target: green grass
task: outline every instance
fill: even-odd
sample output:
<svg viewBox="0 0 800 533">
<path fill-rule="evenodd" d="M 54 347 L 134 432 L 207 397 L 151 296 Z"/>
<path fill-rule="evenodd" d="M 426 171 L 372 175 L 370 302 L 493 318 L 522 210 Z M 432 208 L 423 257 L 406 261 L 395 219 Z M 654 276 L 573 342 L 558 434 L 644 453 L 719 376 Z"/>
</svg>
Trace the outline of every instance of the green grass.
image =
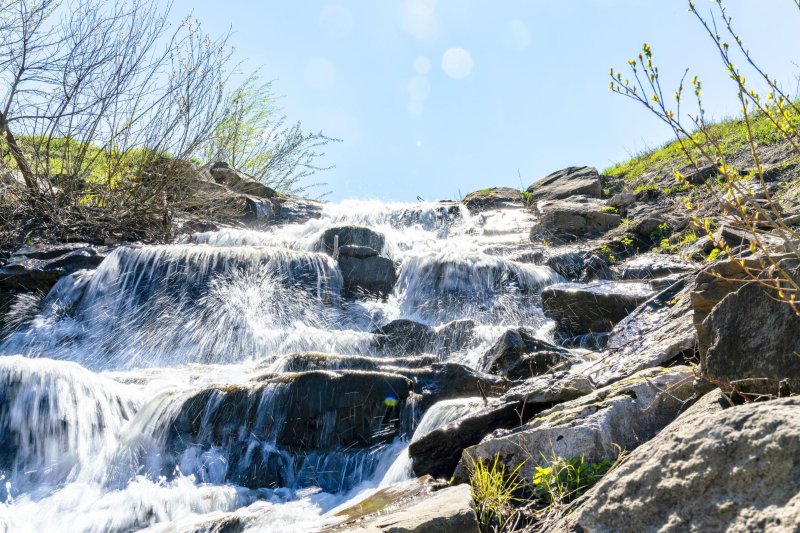
<svg viewBox="0 0 800 533">
<path fill-rule="evenodd" d="M 646 173 L 653 172 L 660 174 L 688 166 L 690 162 L 677 141 L 672 141 L 656 149 L 639 154 L 626 161 L 614 165 L 604 170 L 603 174 L 615 177 L 622 177 L 629 183 L 636 184 L 640 182 Z M 711 136 L 717 140 L 725 153 L 731 154 L 747 148 L 747 128 L 744 120 L 739 118 L 724 120 L 708 126 L 708 130 Z M 761 146 L 775 145 L 782 142 L 784 138 L 766 116 L 760 115 L 751 118 L 751 127 L 755 142 Z M 704 138 L 701 133 L 693 133 L 694 140 L 700 141 Z M 672 190 L 664 194 L 674 194 L 680 190 Z M 797 119 L 796 127 L 800 128 L 800 119 Z"/>
<path fill-rule="evenodd" d="M 490 464 L 486 464 L 480 459 L 474 462 L 469 479 L 477 514 L 480 522 L 486 529 L 495 522 L 499 527 L 513 510 L 513 504 L 516 500 L 515 494 L 525 485 L 517 474 L 524 463 L 520 464 L 511 473 L 506 473 L 504 465 L 499 464 L 499 456 L 495 456 L 494 461 Z"/>
</svg>

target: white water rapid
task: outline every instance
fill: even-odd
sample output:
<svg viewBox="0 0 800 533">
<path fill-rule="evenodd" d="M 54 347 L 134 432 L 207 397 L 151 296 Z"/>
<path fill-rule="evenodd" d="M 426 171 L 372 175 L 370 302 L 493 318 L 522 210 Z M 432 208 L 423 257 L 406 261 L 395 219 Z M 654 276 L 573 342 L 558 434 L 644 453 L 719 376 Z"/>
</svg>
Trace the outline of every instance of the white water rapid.
<svg viewBox="0 0 800 533">
<path fill-rule="evenodd" d="M 325 206 L 320 219 L 266 230 L 225 230 L 194 235 L 178 244 L 118 247 L 95 269 L 63 277 L 40 303 L 39 311 L 0 343 L 0 532 L 55 532 L 199 531 L 233 519 L 243 531 L 313 532 L 331 521 L 328 511 L 379 486 L 404 481 L 412 475 L 406 450 L 409 441 L 480 407 L 480 397 L 442 401 L 421 413 L 413 396 L 398 392 L 408 380 L 379 365 L 412 365 L 410 356 L 392 358 L 376 344 L 375 330 L 396 319 L 410 319 L 442 332 L 458 320 L 472 320 L 470 341 L 427 350 L 431 360 L 459 363 L 475 368 L 482 355 L 508 327 L 525 326 L 547 340 L 553 325 L 541 315 L 540 289 L 560 279 L 550 268 L 517 261 L 532 220 L 522 208 L 473 215 L 456 203 L 397 204 L 348 202 Z M 365 226 L 386 236 L 381 255 L 395 262 L 398 278 L 387 298 L 346 296 L 339 262 L 327 254 L 319 239 L 327 229 L 348 225 Z M 345 427 L 338 425 L 343 410 L 361 409 L 361 403 L 347 404 L 337 391 L 358 389 L 360 381 L 381 375 L 380 410 L 353 414 L 368 422 Z"/>
</svg>

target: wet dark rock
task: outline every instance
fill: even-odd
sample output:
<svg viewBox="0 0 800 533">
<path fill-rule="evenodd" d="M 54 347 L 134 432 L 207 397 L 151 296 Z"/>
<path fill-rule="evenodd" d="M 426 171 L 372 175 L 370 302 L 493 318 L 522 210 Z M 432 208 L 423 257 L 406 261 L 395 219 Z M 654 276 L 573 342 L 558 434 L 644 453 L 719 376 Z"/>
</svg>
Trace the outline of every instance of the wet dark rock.
<svg viewBox="0 0 800 533">
<path fill-rule="evenodd" d="M 346 246 L 352 246 L 369 248 L 375 251 L 374 255 L 379 255 L 385 245 L 385 235 L 365 227 L 357 226 L 340 226 L 328 229 L 323 234 L 321 239 L 324 250 L 329 254 L 333 254 L 336 237 L 338 236 L 338 244 L 340 248 L 340 255 L 346 255 L 341 252 L 341 247 Z M 370 257 L 355 254 L 351 257 Z"/>
<path fill-rule="evenodd" d="M 575 196 L 587 196 L 595 198 L 600 198 L 602 194 L 602 186 L 599 174 L 594 167 L 569 167 L 553 173 L 535 182 L 527 188 L 527 192 L 531 194 L 534 200 L 552 200 L 563 199 Z"/>
<path fill-rule="evenodd" d="M 436 356 L 381 357 L 330 354 L 310 352 L 290 354 L 284 358 L 284 366 L 281 367 L 284 372 L 300 372 L 316 370 L 347 370 L 386 371 L 394 372 L 404 369 L 415 369 L 427 367 L 437 362 Z"/>
<path fill-rule="evenodd" d="M 185 401 L 174 419 L 169 422 L 165 449 L 170 456 L 180 457 L 189 446 L 202 451 L 213 449 L 225 450 L 228 463 L 226 479 L 251 487 L 316 485 L 331 490 L 340 490 L 362 480 L 374 467 L 375 449 L 390 442 L 404 430 L 400 415 L 412 390 L 412 381 L 397 374 L 361 371 L 311 371 L 265 378 L 259 382 L 241 386 L 213 387 L 202 390 Z M 357 468 L 358 462 L 371 468 Z"/>
<path fill-rule="evenodd" d="M 371 332 L 376 336 L 376 347 L 380 352 L 395 355 L 419 354 L 431 351 L 433 346 L 434 332 L 429 326 L 407 319 L 397 319 Z"/>
<path fill-rule="evenodd" d="M 505 187 L 499 187 L 497 188 L 490 188 L 477 191 L 470 193 L 464 198 L 463 202 L 470 210 L 479 211 L 485 209 L 497 208 L 515 204 L 518 205 L 522 203 L 522 197 L 521 192 L 517 189 Z"/>
<path fill-rule="evenodd" d="M 562 337 L 567 338 L 588 333 L 607 332 L 617 323 L 650 297 L 653 292 L 645 284 L 629 282 L 599 282 L 586 285 L 566 283 L 553 285 L 542 291 L 542 303 L 545 316 L 556 321 L 558 332 Z"/>
<path fill-rule="evenodd" d="M 275 203 L 278 205 L 276 222 L 281 223 L 288 223 L 299 224 L 304 223 L 312 219 L 316 219 L 320 217 L 322 213 L 322 203 L 315 201 L 291 196 L 287 197 L 282 196 L 275 199 Z"/>
<path fill-rule="evenodd" d="M 109 247 L 98 247 L 77 243 L 61 245 L 47 245 L 23 247 L 12 255 L 4 266 L 0 270 L 0 289 L 22 291 L 40 291 L 46 293 L 62 277 L 80 270 L 96 268 L 110 252 Z"/>
<path fill-rule="evenodd" d="M 567 242 L 591 235 L 598 235 L 618 226 L 621 220 L 620 216 L 615 213 L 607 212 L 606 207 L 602 201 L 581 197 L 576 197 L 568 200 L 558 200 L 547 202 L 541 209 L 541 215 L 538 225 L 532 230 L 532 237 L 536 239 L 554 239 Z"/>
<path fill-rule="evenodd" d="M 800 393 L 800 318 L 791 306 L 778 300 L 764 288 L 753 282 L 726 296 L 713 309 L 702 324 L 709 335 L 710 344 L 707 351 L 701 359 L 703 373 L 717 383 L 733 384 L 734 389 L 745 393 L 781 396 Z"/>
<path fill-rule="evenodd" d="M 513 328 L 505 332 L 492 347 L 483 356 L 480 367 L 483 372 L 497 374 L 511 380 L 527 379 L 544 373 L 556 366 L 567 364 L 570 359 L 568 350 L 556 346 L 535 337 L 533 332 L 520 328 Z"/>
<path fill-rule="evenodd" d="M 393 261 L 387 258 L 375 256 L 366 258 L 348 257 L 339 257 L 338 262 L 342 276 L 345 295 L 355 295 L 366 294 L 386 297 L 392 292 L 397 279 L 397 275 Z"/>
<path fill-rule="evenodd" d="M 614 278 L 614 274 L 609 261 L 606 257 L 595 254 L 591 254 L 586 259 L 584 265 L 584 269 L 579 281 L 584 283 L 588 283 L 600 280 L 608 280 Z"/>
<path fill-rule="evenodd" d="M 414 380 L 414 390 L 421 397 L 414 406 L 423 412 L 437 402 L 450 399 L 472 397 L 479 397 L 489 398 L 499 396 L 507 392 L 511 385 L 507 380 L 497 376 L 480 372 L 463 365 L 455 363 L 436 363 L 427 368 L 413 369 L 395 369 L 394 371 Z"/>
<path fill-rule="evenodd" d="M 437 429 L 410 443 L 409 454 L 415 475 L 429 474 L 437 477 L 449 479 L 460 459 L 463 449 L 478 443 L 488 434 L 499 428 L 512 428 L 526 422 L 542 411 L 558 403 L 576 398 L 589 393 L 592 389 L 591 385 L 585 377 L 562 373 L 538 377 L 510 390 L 500 398 L 488 400 L 483 408 L 476 412 Z"/>
</svg>

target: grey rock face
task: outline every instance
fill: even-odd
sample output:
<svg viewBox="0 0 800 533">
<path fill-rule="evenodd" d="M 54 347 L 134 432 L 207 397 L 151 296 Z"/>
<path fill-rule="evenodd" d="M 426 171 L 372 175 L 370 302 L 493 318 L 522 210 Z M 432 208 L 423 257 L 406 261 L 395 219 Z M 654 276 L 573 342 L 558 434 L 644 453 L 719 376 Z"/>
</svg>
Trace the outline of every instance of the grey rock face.
<svg viewBox="0 0 800 533">
<path fill-rule="evenodd" d="M 605 476 L 585 497 L 584 501 L 556 531 L 590 531 L 596 533 L 666 533 L 690 531 L 725 531 L 739 533 L 757 531 L 796 532 L 800 523 L 800 399 L 792 398 L 755 403 L 722 409 L 725 403 L 718 393 L 709 393 L 654 438 L 634 451 L 622 465 Z"/>
<path fill-rule="evenodd" d="M 531 193 L 533 200 L 551 200 L 562 199 L 580 195 L 600 198 L 602 194 L 602 186 L 599 175 L 596 169 L 592 167 L 569 167 L 553 173 L 535 182 L 527 188 L 527 192 Z"/>
<path fill-rule="evenodd" d="M 395 355 L 419 354 L 431 351 L 433 346 L 434 332 L 429 326 L 407 319 L 397 319 L 372 332 L 377 337 L 376 344 L 377 349 L 384 353 Z"/>
<path fill-rule="evenodd" d="M 587 236 L 600 234 L 618 226 L 622 218 L 617 214 L 604 211 L 606 206 L 600 201 L 583 198 L 576 198 L 568 200 L 558 200 L 552 201 L 541 207 L 541 215 L 538 225 L 533 229 L 532 238 L 554 239 L 566 241 L 570 241 Z"/>
<path fill-rule="evenodd" d="M 621 450 L 631 450 L 651 438 L 662 428 L 673 421 L 694 393 L 691 370 L 687 367 L 678 367 L 671 369 L 649 369 L 608 387 L 596 391 L 590 395 L 560 404 L 540 413 L 524 425 L 509 432 L 498 432 L 487 437 L 478 444 L 465 449 L 454 475 L 456 480 L 466 480 L 475 461 L 491 461 L 498 455 L 508 472 L 524 463 L 518 474 L 524 479 L 531 479 L 538 464 L 553 454 L 566 458 L 583 458 L 589 463 L 615 459 Z"/>
<path fill-rule="evenodd" d="M 703 323 L 704 329 L 710 334 L 710 345 L 705 355 L 701 358 L 702 368 L 706 375 L 720 382 L 733 383 L 736 389 L 747 393 L 781 395 L 789 393 L 800 393 L 800 318 L 788 304 L 780 302 L 759 285 L 751 283 L 728 295 L 715 306 Z"/>
<path fill-rule="evenodd" d="M 564 283 L 550 286 L 542 292 L 542 304 L 545 315 L 555 320 L 560 335 L 568 337 L 590 333 L 607 332 L 616 324 L 649 298 L 652 292 L 646 284 L 613 282 L 597 282 L 586 285 Z"/>
</svg>

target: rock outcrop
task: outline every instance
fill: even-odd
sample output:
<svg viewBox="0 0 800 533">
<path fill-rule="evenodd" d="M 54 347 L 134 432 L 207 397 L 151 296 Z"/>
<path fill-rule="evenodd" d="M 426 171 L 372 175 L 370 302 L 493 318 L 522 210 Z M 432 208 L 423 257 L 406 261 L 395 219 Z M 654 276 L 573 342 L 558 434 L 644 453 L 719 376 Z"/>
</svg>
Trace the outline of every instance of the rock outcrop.
<svg viewBox="0 0 800 533">
<path fill-rule="evenodd" d="M 465 448 L 454 475 L 456 480 L 467 480 L 475 461 L 491 462 L 498 456 L 508 472 L 522 465 L 519 474 L 522 479 L 532 479 L 536 465 L 554 455 L 565 458 L 583 458 L 590 463 L 616 459 L 621 450 L 631 450 L 650 439 L 661 429 L 671 422 L 691 400 L 694 394 L 691 370 L 687 367 L 677 367 L 672 369 L 649 369 L 584 397 L 562 403 L 540 413 L 524 425 L 511 431 L 499 431 L 486 437 L 479 444 Z"/>
<path fill-rule="evenodd" d="M 590 531 L 598 533 L 621 533 L 705 531 L 749 532 L 754 531 L 796 532 L 800 518 L 800 399 L 792 398 L 750 404 L 723 409 L 728 403 L 717 393 L 709 393 L 652 440 L 636 449 L 620 466 L 605 476 L 587 495 L 575 510 L 555 531 Z"/>
<path fill-rule="evenodd" d="M 0 270 L 0 290 L 31 291 L 37 291 L 45 293 L 51 289 L 61 277 L 83 269 L 95 269 L 110 252 L 110 247 L 98 247 L 83 243 L 70 243 L 72 244 L 24 246 L 14 253 Z"/>
<path fill-rule="evenodd" d="M 531 194 L 532 200 L 555 200 L 568 198 L 574 196 L 586 196 L 596 198 L 600 198 L 602 194 L 602 184 L 597 170 L 592 167 L 569 167 L 548 175 L 535 182 L 527 188 L 527 192 Z"/>
</svg>

